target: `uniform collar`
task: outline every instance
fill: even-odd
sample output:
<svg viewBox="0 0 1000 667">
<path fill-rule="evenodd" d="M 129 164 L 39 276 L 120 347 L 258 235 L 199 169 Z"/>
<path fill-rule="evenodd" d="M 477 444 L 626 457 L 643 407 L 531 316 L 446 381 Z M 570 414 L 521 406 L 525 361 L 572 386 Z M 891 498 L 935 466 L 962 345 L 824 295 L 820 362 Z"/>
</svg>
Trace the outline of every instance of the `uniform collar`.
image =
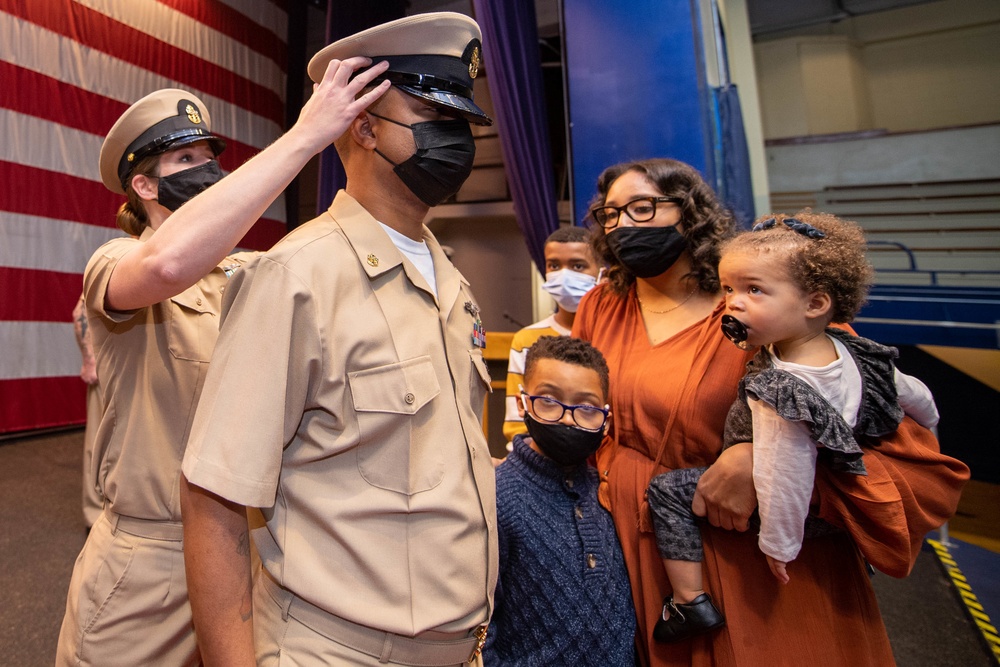
<svg viewBox="0 0 1000 667">
<path fill-rule="evenodd" d="M 410 282 L 431 294 L 430 287 L 420 273 L 408 262 L 404 262 L 403 256 L 386 233 L 375 221 L 371 214 L 352 197 L 341 189 L 336 196 L 329 209 L 329 213 L 340 226 L 368 277 L 374 279 L 401 265 Z M 460 283 L 468 286 L 468 282 L 452 265 L 429 229 L 425 225 L 422 229 L 422 239 L 427 245 L 433 259 L 440 303 L 452 304 L 459 293 Z"/>
<path fill-rule="evenodd" d="M 352 197 L 341 189 L 336 196 L 328 211 L 343 231 L 364 270 L 370 279 L 376 278 L 402 264 L 403 257 L 391 240 L 377 224 L 373 224 L 374 218 Z"/>
</svg>

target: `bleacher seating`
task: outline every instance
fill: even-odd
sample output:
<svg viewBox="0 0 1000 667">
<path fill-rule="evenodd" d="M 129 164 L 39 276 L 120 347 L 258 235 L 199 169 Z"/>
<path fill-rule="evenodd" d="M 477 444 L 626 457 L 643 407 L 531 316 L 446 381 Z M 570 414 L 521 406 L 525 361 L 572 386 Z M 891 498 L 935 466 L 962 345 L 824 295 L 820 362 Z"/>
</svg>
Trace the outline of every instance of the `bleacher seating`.
<svg viewBox="0 0 1000 667">
<path fill-rule="evenodd" d="M 959 287 L 1000 287 L 1000 179 L 829 187 L 816 194 L 816 209 L 856 221 L 865 229 L 870 241 L 870 259 L 878 271 L 878 284 L 895 285 L 937 285 Z"/>
</svg>

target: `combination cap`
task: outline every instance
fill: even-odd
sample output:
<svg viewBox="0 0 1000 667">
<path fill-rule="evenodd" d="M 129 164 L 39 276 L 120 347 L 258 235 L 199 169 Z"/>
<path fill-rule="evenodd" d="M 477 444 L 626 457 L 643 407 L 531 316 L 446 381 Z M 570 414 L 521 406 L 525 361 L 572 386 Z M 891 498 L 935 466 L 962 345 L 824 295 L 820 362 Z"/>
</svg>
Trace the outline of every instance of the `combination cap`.
<svg viewBox="0 0 1000 667">
<path fill-rule="evenodd" d="M 146 96 L 127 109 L 110 130 L 102 146 L 100 156 L 100 170 L 102 181 L 109 190 L 122 194 L 136 164 L 145 157 L 158 154 L 196 141 L 207 140 L 217 157 L 225 148 L 225 140 L 211 133 L 211 118 L 202 101 L 189 91 L 178 89 L 163 89 Z"/>
<path fill-rule="evenodd" d="M 373 27 L 330 44 L 315 55 L 308 64 L 308 74 L 315 83 L 321 81 L 331 60 L 362 56 L 370 57 L 375 64 L 384 60 L 389 62 L 389 69 L 372 83 L 388 80 L 395 86 L 407 93 L 426 100 L 438 106 L 453 109 L 470 122 L 479 125 L 491 125 L 493 120 L 473 102 L 473 81 L 478 74 L 482 63 L 481 32 L 477 23 L 469 17 L 455 12 L 438 12 L 414 15 Z"/>
</svg>

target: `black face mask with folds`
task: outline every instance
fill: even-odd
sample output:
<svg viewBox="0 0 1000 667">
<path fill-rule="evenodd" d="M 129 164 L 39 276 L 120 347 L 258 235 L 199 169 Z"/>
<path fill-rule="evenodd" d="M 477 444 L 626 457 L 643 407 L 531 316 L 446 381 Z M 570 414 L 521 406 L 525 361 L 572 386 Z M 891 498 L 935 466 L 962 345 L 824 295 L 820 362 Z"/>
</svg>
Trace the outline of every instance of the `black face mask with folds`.
<svg viewBox="0 0 1000 667">
<path fill-rule="evenodd" d="M 436 206 L 457 193 L 471 173 L 475 155 L 475 142 L 468 120 L 456 120 L 426 121 L 408 125 L 368 111 L 371 115 L 411 130 L 416 148 L 414 155 L 399 164 L 393 162 L 376 148 L 376 152 L 394 166 L 394 172 L 409 189 L 427 206 Z"/>
<path fill-rule="evenodd" d="M 205 164 L 158 178 L 158 202 L 172 212 L 176 211 L 180 206 L 221 180 L 224 175 L 216 159 Z"/>
<path fill-rule="evenodd" d="M 599 447 L 603 439 L 603 429 L 596 431 L 587 431 L 576 427 L 563 424 L 542 422 L 533 418 L 526 412 L 524 418 L 529 434 L 545 455 L 561 466 L 565 467 L 578 465 L 584 463 Z"/>
<path fill-rule="evenodd" d="M 606 239 L 611 252 L 631 273 L 640 278 L 651 278 L 666 272 L 676 261 L 687 247 L 686 239 L 674 225 L 663 227 L 620 227 L 608 233 Z"/>
</svg>

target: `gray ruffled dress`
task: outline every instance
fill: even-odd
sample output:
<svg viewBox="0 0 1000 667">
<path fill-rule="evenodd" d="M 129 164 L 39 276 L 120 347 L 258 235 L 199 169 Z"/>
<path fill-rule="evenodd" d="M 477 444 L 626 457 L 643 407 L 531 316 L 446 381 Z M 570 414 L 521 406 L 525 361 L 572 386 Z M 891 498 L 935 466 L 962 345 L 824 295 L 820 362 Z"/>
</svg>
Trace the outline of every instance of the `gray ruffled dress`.
<svg viewBox="0 0 1000 667">
<path fill-rule="evenodd" d="M 772 407 L 781 418 L 806 424 L 813 439 L 820 447 L 817 463 L 840 472 L 865 475 L 862 447 L 878 446 L 878 439 L 897 430 L 905 414 L 898 401 L 894 361 L 898 354 L 898 350 L 836 328 L 827 328 L 827 334 L 844 344 L 861 374 L 861 400 L 856 425 L 852 428 L 835 408 L 815 389 L 790 373 L 775 367 L 767 350 L 761 349 L 747 365 L 747 372 L 740 384 L 738 396 L 727 417 L 724 439 L 724 449 L 736 443 L 753 441 L 752 420 L 748 398 L 756 399 Z M 647 491 L 658 547 L 662 557 L 673 560 L 702 561 L 703 553 L 697 517 L 690 510 L 696 486 L 706 468 L 692 468 L 669 471 L 653 478 Z M 808 518 L 805 528 L 805 538 L 837 530 L 821 520 Z M 760 525 L 755 513 L 753 524 Z"/>
</svg>

